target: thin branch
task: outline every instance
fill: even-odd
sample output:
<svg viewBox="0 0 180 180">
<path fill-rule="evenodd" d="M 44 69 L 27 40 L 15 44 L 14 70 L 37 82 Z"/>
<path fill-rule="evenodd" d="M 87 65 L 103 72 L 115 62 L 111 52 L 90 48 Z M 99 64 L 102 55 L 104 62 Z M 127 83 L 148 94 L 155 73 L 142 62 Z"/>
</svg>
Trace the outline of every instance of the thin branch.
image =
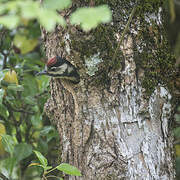
<svg viewBox="0 0 180 180">
<path fill-rule="evenodd" d="M 11 107 L 13 111 L 17 112 L 26 113 L 32 115 L 36 114 L 34 112 L 26 111 L 22 109 L 16 109 L 12 107 Z"/>
<path fill-rule="evenodd" d="M 55 167 L 48 171 L 44 173 L 46 175 L 51 172 L 55 170 L 57 167 L 58 166 Z"/>
<path fill-rule="evenodd" d="M 11 105 L 8 101 L 5 101 L 3 102 L 8 109 L 9 113 L 9 117 L 12 118 L 13 121 L 16 129 L 16 136 L 19 143 L 22 142 L 22 138 L 21 133 L 19 126 L 19 124 L 14 115 L 12 106 Z"/>
<path fill-rule="evenodd" d="M 27 114 L 34 115 L 35 113 L 36 112 L 27 111 L 23 109 L 19 109 L 15 108 L 12 106 L 11 105 L 7 100 L 5 104 L 6 105 L 8 105 L 12 111 L 17 112 L 26 113 Z"/>
<path fill-rule="evenodd" d="M 44 91 L 43 92 L 38 94 L 33 97 L 36 98 L 37 98 L 49 92 L 46 90 Z"/>
<path fill-rule="evenodd" d="M 8 53 L 5 53 L 3 49 L 1 47 L 2 47 L 4 42 L 7 35 L 8 30 L 6 29 L 2 29 L 0 33 L 0 53 L 4 56 L 2 67 L 2 69 L 5 69 L 7 66 L 7 59 L 9 55 L 9 49 L 8 51 L 7 49 Z"/>
<path fill-rule="evenodd" d="M 42 179 L 43 180 L 47 180 L 47 179 L 46 177 L 44 173 Z"/>
<path fill-rule="evenodd" d="M 4 57 L 3 62 L 2 69 L 5 69 L 7 66 L 7 59 L 9 55 L 9 53 L 7 53 L 7 54 L 2 51 L 1 52 L 1 53 Z"/>
<path fill-rule="evenodd" d="M 123 40 L 124 40 L 124 37 L 128 30 L 130 24 L 132 20 L 134 15 L 137 8 L 137 5 L 135 5 L 132 10 L 127 23 L 121 37 L 116 49 L 114 55 L 112 59 L 112 61 L 113 63 L 117 55 L 117 53 Z"/>
<path fill-rule="evenodd" d="M 60 177 L 52 175 L 48 175 L 50 176 L 46 176 L 46 178 L 55 178 L 59 179 Z"/>
</svg>

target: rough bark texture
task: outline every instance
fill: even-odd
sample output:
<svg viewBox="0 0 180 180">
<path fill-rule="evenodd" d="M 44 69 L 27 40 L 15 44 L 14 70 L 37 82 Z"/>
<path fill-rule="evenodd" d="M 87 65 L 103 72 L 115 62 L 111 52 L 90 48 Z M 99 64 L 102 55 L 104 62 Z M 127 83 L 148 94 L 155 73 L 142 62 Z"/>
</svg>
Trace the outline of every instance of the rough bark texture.
<svg viewBox="0 0 180 180">
<path fill-rule="evenodd" d="M 174 179 L 173 156 L 173 139 L 169 127 L 169 123 L 171 119 L 172 106 L 170 102 L 172 95 L 167 87 L 170 87 L 168 83 L 173 77 L 173 58 L 169 53 L 163 30 L 161 1 L 143 1 L 138 5 L 132 1 L 115 0 L 109 1 L 85 1 L 78 0 L 73 3 L 72 8 L 62 13 L 68 20 L 68 16 L 76 7 L 80 7 L 86 5 L 99 5 L 107 2 L 111 8 L 113 13 L 113 22 L 107 25 L 100 25 L 98 28 L 87 33 L 82 32 L 79 27 L 73 27 L 69 25 L 67 29 L 57 27 L 55 32 L 48 34 L 44 34 L 45 46 L 48 59 L 58 54 L 67 59 L 78 68 L 81 76 L 81 82 L 75 86 L 65 81 L 52 78 L 50 85 L 51 87 L 51 97 L 45 105 L 45 110 L 48 115 L 57 126 L 60 135 L 61 153 L 62 162 L 66 162 L 76 166 L 80 169 L 83 175 L 81 178 L 71 177 L 64 177 L 67 179 L 82 179 L 86 180 L 105 179 L 121 179 L 144 180 L 157 179 L 170 180 Z M 123 31 L 134 6 L 136 6 L 136 12 L 129 28 L 124 37 L 121 45 L 116 54 L 114 55 Z M 94 76 L 90 76 L 87 61 L 96 59 L 103 61 L 96 66 L 98 69 Z"/>
</svg>

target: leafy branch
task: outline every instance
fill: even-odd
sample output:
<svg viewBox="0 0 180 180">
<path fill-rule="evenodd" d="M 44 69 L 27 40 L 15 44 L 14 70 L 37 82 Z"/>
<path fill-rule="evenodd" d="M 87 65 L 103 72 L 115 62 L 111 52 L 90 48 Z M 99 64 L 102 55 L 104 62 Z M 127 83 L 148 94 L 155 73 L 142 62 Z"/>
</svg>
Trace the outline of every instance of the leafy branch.
<svg viewBox="0 0 180 180">
<path fill-rule="evenodd" d="M 70 0 L 45 0 L 42 2 L 29 0 L 27 1 L 20 0 L 18 1 L 12 1 L 4 3 L 0 3 L 0 24 L 2 24 L 8 28 L 13 29 L 21 25 L 27 21 L 36 19 L 40 24 L 42 26 L 48 31 L 53 31 L 56 25 L 57 24 L 58 24 L 64 27 L 67 25 L 65 20 L 63 16 L 61 16 L 58 12 L 71 7 L 72 1 Z M 107 23 L 111 21 L 112 17 L 111 18 L 112 14 L 111 11 L 107 5 L 100 5 L 102 6 L 94 7 L 86 7 L 78 8 L 76 11 L 71 14 L 70 19 L 70 23 L 73 25 L 79 25 L 81 26 L 83 30 L 88 31 L 93 28 L 95 28 L 98 24 L 103 23 Z"/>
<path fill-rule="evenodd" d="M 62 163 L 59 165 L 53 168 L 51 167 L 53 166 L 48 166 L 48 162 L 46 158 L 38 151 L 34 151 L 34 152 L 39 160 L 41 162 L 39 163 L 32 163 L 28 166 L 39 166 L 43 168 L 43 171 L 42 180 L 46 180 L 51 177 L 59 178 L 61 179 L 63 178 L 51 175 L 48 176 L 46 175 L 57 169 L 58 170 L 64 172 L 66 174 L 76 176 L 82 176 L 80 172 L 77 168 L 66 163 Z"/>
</svg>

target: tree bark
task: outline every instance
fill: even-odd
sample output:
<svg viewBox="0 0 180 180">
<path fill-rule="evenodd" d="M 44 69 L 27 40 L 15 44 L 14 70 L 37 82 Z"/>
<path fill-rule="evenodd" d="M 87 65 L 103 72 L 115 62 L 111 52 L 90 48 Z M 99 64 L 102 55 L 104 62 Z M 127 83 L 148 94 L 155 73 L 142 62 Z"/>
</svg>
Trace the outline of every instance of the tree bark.
<svg viewBox="0 0 180 180">
<path fill-rule="evenodd" d="M 175 178 L 173 151 L 173 137 L 170 129 L 172 117 L 173 107 L 170 101 L 173 97 L 171 91 L 172 80 L 174 76 L 174 57 L 170 54 L 163 27 L 163 20 L 162 1 L 138 1 L 140 2 L 118 0 L 108 1 L 88 1 L 76 0 L 70 9 L 61 13 L 68 21 L 69 15 L 75 8 L 83 6 L 94 6 L 106 3 L 110 6 L 113 14 L 113 21 L 109 24 L 101 25 L 89 32 L 84 32 L 77 26 L 68 25 L 67 29 L 58 26 L 55 32 L 47 34 L 43 30 L 46 52 L 48 58 L 59 55 L 73 63 L 79 70 L 81 80 L 78 85 L 73 85 L 67 81 L 53 78 L 50 83 L 51 91 L 51 97 L 45 105 L 45 110 L 48 115 L 57 126 L 60 138 L 62 162 L 66 162 L 77 167 L 81 170 L 83 176 L 81 178 L 66 176 L 65 179 L 82 179 L 86 180 L 105 179 L 110 179 L 145 180 L 156 179 L 171 180 Z M 101 62 L 93 67 L 88 66 L 88 62 Z"/>
</svg>

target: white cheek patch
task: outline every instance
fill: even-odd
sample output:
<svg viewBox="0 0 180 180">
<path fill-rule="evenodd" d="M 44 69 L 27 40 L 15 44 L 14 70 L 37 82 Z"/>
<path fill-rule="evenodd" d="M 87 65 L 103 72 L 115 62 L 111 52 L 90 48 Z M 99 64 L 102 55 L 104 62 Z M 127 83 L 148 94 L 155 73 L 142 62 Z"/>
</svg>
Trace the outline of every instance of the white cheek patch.
<svg viewBox="0 0 180 180">
<path fill-rule="evenodd" d="M 68 73 L 70 73 L 74 70 L 73 69 L 72 67 L 68 67 Z"/>
<path fill-rule="evenodd" d="M 58 71 L 58 67 L 52 67 L 51 70 L 54 71 Z"/>
<path fill-rule="evenodd" d="M 56 74 L 54 75 L 58 74 L 62 74 L 66 71 L 67 67 L 67 64 L 64 64 L 59 67 L 57 67 L 55 71 L 49 71 L 50 74 Z"/>
</svg>

